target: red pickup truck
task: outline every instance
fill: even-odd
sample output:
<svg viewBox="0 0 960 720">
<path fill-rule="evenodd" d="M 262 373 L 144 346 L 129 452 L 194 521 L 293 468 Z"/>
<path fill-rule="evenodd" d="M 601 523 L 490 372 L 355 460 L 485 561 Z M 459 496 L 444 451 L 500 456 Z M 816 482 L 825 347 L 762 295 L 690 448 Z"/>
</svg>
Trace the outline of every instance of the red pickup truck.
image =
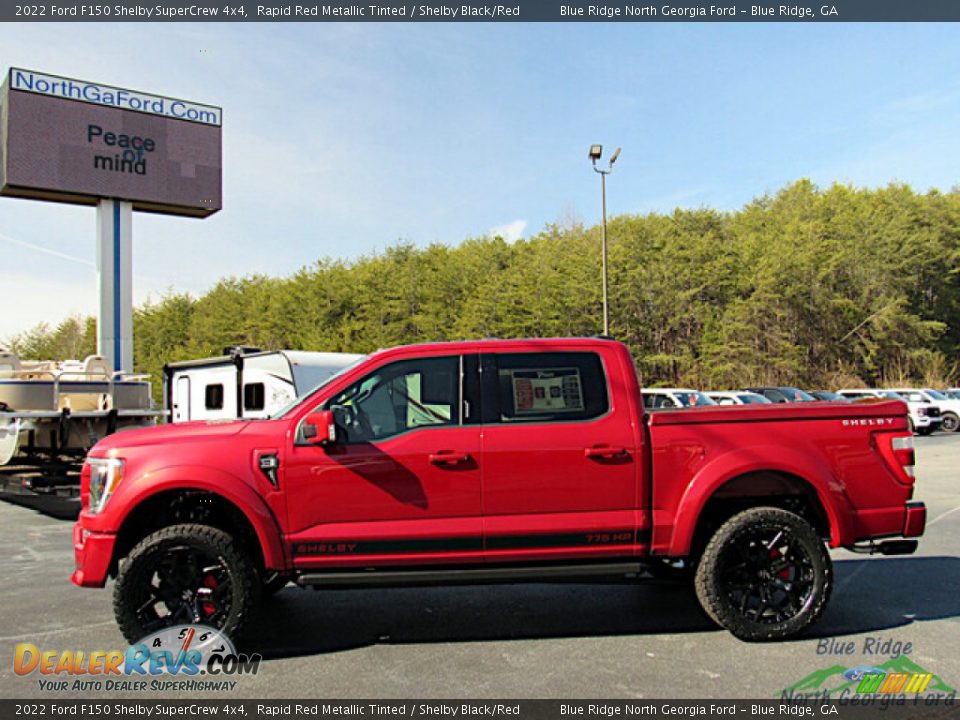
<svg viewBox="0 0 960 720">
<path fill-rule="evenodd" d="M 170 425 L 109 435 L 92 449 L 82 472 L 82 512 L 74 530 L 75 585 L 98 588 L 115 576 L 114 607 L 119 627 L 131 643 L 166 625 L 203 622 L 236 637 L 252 622 L 262 597 L 289 582 L 323 589 L 385 585 L 579 580 L 605 577 L 640 578 L 685 564 L 707 615 L 740 638 L 758 640 L 790 637 L 812 624 L 823 612 L 833 584 L 828 546 L 891 554 L 912 554 L 925 527 L 925 506 L 912 500 L 914 454 L 906 406 L 901 401 L 705 407 L 646 414 L 632 358 L 624 344 L 604 339 L 579 338 L 438 343 L 392 348 L 363 358 L 270 419 Z"/>
</svg>

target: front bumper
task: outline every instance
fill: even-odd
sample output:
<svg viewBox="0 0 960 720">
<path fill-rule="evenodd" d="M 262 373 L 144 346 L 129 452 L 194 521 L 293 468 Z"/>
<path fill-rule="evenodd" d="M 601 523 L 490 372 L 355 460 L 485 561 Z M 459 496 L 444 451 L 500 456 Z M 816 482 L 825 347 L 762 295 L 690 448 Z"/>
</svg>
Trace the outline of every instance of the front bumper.
<svg viewBox="0 0 960 720">
<path fill-rule="evenodd" d="M 103 587 L 107 579 L 112 559 L 116 535 L 111 533 L 92 532 L 87 529 L 79 521 L 74 525 L 73 536 L 73 542 L 76 568 L 71 577 L 71 583 L 83 587 Z"/>
</svg>

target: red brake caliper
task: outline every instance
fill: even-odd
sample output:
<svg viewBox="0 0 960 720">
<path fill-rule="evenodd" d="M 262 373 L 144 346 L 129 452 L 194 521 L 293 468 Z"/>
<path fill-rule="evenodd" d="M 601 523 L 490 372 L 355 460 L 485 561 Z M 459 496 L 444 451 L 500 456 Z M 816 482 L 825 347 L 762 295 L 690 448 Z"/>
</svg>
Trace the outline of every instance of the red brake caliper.
<svg viewBox="0 0 960 720">
<path fill-rule="evenodd" d="M 206 617 L 212 616 L 217 610 L 215 603 L 210 600 L 203 600 L 200 604 L 200 608 Z M 212 590 L 218 587 L 219 583 L 215 576 L 211 574 L 207 574 L 202 581 L 202 587 Z"/>
<path fill-rule="evenodd" d="M 776 548 L 769 549 L 769 555 L 772 561 L 783 557 L 782 553 Z M 784 568 L 778 572 L 779 577 L 784 580 L 789 580 L 790 572 L 789 568 Z"/>
</svg>

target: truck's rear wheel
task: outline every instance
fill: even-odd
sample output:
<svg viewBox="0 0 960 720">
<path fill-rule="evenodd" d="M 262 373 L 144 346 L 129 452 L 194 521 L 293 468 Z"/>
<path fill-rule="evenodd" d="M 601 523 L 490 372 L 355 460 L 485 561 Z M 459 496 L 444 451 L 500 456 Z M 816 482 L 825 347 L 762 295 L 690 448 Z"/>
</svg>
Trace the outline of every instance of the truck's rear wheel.
<svg viewBox="0 0 960 720">
<path fill-rule="evenodd" d="M 780 508 L 762 507 L 747 510 L 733 516 L 720 527 L 707 544 L 696 570 L 695 585 L 698 598 L 705 611 L 713 620 L 739 638 L 746 640 L 779 640 L 798 634 L 815 622 L 825 609 L 832 587 L 832 565 L 824 544 L 812 526 L 800 516 Z"/>
<path fill-rule="evenodd" d="M 229 534 L 216 528 L 197 524 L 181 524 L 168 527 L 149 535 L 137 544 L 120 567 L 114 591 L 114 610 L 117 622 L 125 638 L 132 643 L 161 628 L 179 624 L 203 624 L 217 628 L 236 641 L 256 611 L 260 595 L 259 578 L 253 562 L 241 552 Z"/>
</svg>

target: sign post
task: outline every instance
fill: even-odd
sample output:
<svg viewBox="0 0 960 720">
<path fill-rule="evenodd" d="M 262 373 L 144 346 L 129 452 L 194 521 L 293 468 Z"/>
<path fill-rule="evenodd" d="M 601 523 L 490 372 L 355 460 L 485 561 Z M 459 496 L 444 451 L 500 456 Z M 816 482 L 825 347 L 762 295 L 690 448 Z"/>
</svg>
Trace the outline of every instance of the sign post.
<svg viewBox="0 0 960 720">
<path fill-rule="evenodd" d="M 97 318 L 97 354 L 105 357 L 114 372 L 132 373 L 133 369 L 132 274 L 132 203 L 110 199 L 101 199 L 97 206 L 97 271 L 99 290 L 99 298 Z"/>
</svg>

